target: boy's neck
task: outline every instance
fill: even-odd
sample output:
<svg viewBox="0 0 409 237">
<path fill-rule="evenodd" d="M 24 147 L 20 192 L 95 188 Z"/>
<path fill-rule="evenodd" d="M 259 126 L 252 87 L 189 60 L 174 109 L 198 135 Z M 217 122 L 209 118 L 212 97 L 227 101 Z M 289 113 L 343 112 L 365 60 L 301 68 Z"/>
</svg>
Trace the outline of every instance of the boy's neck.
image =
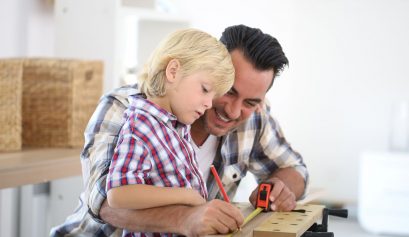
<svg viewBox="0 0 409 237">
<path fill-rule="evenodd" d="M 197 146 L 199 146 L 203 145 L 207 138 L 209 137 L 210 133 L 207 131 L 203 117 L 202 117 L 198 119 L 191 125 L 191 129 L 190 131 L 193 142 L 194 141 Z M 147 99 L 164 109 L 171 113 L 172 113 L 168 101 L 166 97 L 149 97 L 148 95 Z"/>
<path fill-rule="evenodd" d="M 207 130 L 204 123 L 204 118 L 202 117 L 198 119 L 191 125 L 191 129 L 190 131 L 192 139 L 197 146 L 202 146 L 210 134 Z"/>
<path fill-rule="evenodd" d="M 169 112 L 172 113 L 171 109 L 170 108 L 169 103 L 166 97 L 155 97 L 147 96 L 147 99 L 157 105 L 161 108 L 164 109 Z"/>
</svg>

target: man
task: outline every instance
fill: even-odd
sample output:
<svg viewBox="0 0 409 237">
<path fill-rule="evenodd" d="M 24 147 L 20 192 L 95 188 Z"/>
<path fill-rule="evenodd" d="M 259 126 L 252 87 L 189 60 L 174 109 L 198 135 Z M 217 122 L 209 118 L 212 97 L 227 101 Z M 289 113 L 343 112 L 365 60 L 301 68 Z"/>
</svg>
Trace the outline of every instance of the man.
<svg viewBox="0 0 409 237">
<path fill-rule="evenodd" d="M 63 225 L 52 230 L 52 236 L 115 236 L 121 233 L 121 227 L 137 232 L 165 232 L 176 233 L 188 236 L 202 236 L 207 234 L 228 233 L 238 228 L 243 223 L 243 217 L 237 208 L 230 204 L 221 200 L 213 176 L 209 174 L 210 164 L 214 164 L 230 197 L 234 196 L 237 187 L 247 171 L 252 172 L 259 181 L 268 181 L 274 184 L 270 197 L 273 211 L 290 211 L 296 206 L 296 200 L 302 197 L 308 180 L 308 173 L 300 155 L 292 149 L 285 139 L 277 123 L 269 114 L 269 108 L 264 98 L 274 79 L 289 62 L 276 39 L 254 28 L 240 25 L 226 28 L 222 35 L 221 39 L 231 54 L 235 72 L 235 81 L 231 90 L 223 96 L 214 100 L 212 109 L 206 111 L 205 115 L 192 125 L 191 133 L 198 157 L 199 166 L 207 182 L 210 202 L 196 207 L 176 205 L 140 210 L 124 210 L 112 209 L 106 204 L 105 181 L 107 170 L 116 142 L 117 135 L 122 125 L 122 115 L 128 104 L 127 97 L 137 93 L 137 89 L 130 87 L 120 89 L 102 99 L 86 130 L 86 145 L 81 155 L 86 190 L 81 196 L 80 205 L 75 214 L 69 217 Z M 249 198 L 254 206 L 256 188 Z"/>
</svg>

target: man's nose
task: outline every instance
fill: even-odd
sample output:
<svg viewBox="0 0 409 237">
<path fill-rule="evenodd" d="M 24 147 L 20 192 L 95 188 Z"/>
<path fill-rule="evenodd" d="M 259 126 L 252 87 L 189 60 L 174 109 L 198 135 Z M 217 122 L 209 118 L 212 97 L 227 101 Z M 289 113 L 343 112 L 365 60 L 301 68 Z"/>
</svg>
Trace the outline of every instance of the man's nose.
<svg viewBox="0 0 409 237">
<path fill-rule="evenodd" d="M 226 104 L 225 108 L 225 112 L 229 118 L 229 119 L 234 120 L 238 119 L 240 117 L 241 113 L 241 104 L 239 100 L 233 100 Z"/>
</svg>

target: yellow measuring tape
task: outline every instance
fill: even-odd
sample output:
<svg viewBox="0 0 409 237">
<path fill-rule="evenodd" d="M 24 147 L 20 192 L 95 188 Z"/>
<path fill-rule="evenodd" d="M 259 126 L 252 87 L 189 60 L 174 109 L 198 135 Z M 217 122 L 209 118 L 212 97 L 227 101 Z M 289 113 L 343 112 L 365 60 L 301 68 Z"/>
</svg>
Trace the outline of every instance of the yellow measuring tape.
<svg viewBox="0 0 409 237">
<path fill-rule="evenodd" d="M 245 225 L 251 220 L 264 210 L 263 208 L 257 208 L 247 216 L 244 221 L 241 227 L 243 227 Z M 231 237 L 241 229 L 239 229 L 237 230 L 232 233 L 228 235 L 225 236 L 227 237 Z"/>
</svg>

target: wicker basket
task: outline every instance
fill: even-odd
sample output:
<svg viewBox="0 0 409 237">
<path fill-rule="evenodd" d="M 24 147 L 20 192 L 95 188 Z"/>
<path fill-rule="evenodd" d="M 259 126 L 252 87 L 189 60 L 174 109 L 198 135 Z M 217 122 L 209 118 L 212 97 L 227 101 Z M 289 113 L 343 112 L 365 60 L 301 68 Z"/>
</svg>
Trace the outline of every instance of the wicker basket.
<svg viewBox="0 0 409 237">
<path fill-rule="evenodd" d="M 22 145 L 21 133 L 22 129 L 21 116 L 22 90 L 22 60 L 5 59 L 7 60 L 0 60 L 0 151 L 11 151 L 20 150 Z"/>
<path fill-rule="evenodd" d="M 102 62 L 97 61 L 64 60 L 58 59 L 31 59 L 24 60 L 23 75 L 23 145 L 30 147 L 80 147 L 84 145 L 84 138 L 83 134 L 87 124 L 95 108 L 102 93 L 102 84 L 103 66 Z"/>
</svg>

